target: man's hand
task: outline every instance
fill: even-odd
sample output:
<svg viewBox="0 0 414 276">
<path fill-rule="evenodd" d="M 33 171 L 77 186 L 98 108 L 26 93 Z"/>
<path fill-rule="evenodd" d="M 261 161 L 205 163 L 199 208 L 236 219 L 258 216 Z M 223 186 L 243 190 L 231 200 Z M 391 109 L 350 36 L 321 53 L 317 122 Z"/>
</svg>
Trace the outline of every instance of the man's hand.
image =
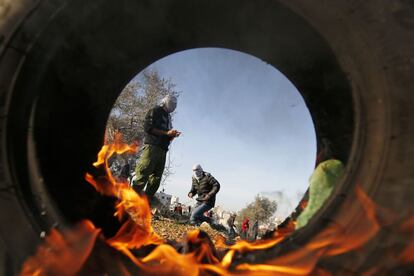
<svg viewBox="0 0 414 276">
<path fill-rule="evenodd" d="M 166 131 L 167 130 L 162 130 L 154 128 L 152 129 L 151 129 L 150 133 L 156 135 L 164 135 L 168 136 L 173 139 L 173 138 L 177 137 L 182 133 L 178 131 L 174 129 L 173 129 Z"/>
<path fill-rule="evenodd" d="M 197 200 L 198 201 L 208 201 L 211 197 L 211 195 L 207 194 L 203 194 L 203 195 L 198 197 Z"/>
<path fill-rule="evenodd" d="M 170 129 L 172 130 L 167 131 L 167 136 L 171 137 L 172 138 L 179 137 L 181 133 L 181 132 L 178 131 L 174 129 Z"/>
<path fill-rule="evenodd" d="M 193 198 L 194 194 L 190 192 L 189 194 L 188 192 L 188 197 L 191 198 Z"/>
</svg>

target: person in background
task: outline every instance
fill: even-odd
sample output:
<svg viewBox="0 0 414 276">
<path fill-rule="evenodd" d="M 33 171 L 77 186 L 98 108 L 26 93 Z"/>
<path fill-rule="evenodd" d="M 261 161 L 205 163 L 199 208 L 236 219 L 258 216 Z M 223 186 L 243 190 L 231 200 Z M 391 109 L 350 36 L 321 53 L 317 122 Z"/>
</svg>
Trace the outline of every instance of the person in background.
<svg viewBox="0 0 414 276">
<path fill-rule="evenodd" d="M 252 227 L 251 232 L 251 240 L 254 241 L 257 239 L 258 231 L 258 220 L 255 220 L 255 221 Z"/>
<path fill-rule="evenodd" d="M 248 236 L 249 226 L 249 219 L 246 217 L 245 217 L 242 223 L 242 236 L 241 234 L 242 239 L 246 240 Z"/>
<path fill-rule="evenodd" d="M 212 222 L 211 218 L 204 215 L 205 212 L 207 212 L 214 207 L 216 199 L 216 195 L 220 189 L 220 184 L 210 173 L 203 171 L 202 167 L 198 164 L 193 166 L 192 184 L 190 192 L 188 193 L 188 197 L 193 198 L 196 194 L 198 197 L 196 198 L 197 202 L 194 207 L 190 217 L 190 224 L 194 225 L 198 225 L 204 222 L 211 224 Z"/>
<path fill-rule="evenodd" d="M 170 144 L 173 139 L 180 136 L 181 132 L 178 131 L 172 128 L 171 119 L 171 113 L 176 109 L 177 103 L 177 98 L 171 95 L 167 95 L 162 99 L 161 104 L 156 106 L 148 111 L 145 117 L 144 126 L 145 135 L 144 140 L 144 145 L 142 152 L 135 169 L 135 178 L 132 182 L 132 188 L 138 193 L 142 192 L 146 185 L 145 192 L 151 204 L 154 198 L 154 195 L 157 191 L 160 185 L 162 175 L 164 171 L 166 159 L 166 155 Z"/>
<path fill-rule="evenodd" d="M 178 203 L 177 210 L 176 210 L 178 215 L 182 215 L 182 208 L 181 203 Z"/>
<path fill-rule="evenodd" d="M 234 222 L 235 222 L 236 214 L 231 214 L 227 221 L 227 224 L 229 228 L 229 236 L 231 237 L 235 237 L 237 236 L 236 232 L 234 228 L 235 227 Z"/>
</svg>

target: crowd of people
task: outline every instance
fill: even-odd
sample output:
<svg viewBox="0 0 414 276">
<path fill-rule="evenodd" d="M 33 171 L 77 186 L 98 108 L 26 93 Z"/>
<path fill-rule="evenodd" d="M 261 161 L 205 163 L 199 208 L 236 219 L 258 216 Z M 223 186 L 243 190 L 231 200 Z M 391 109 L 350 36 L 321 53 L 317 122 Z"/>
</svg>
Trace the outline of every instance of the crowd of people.
<svg viewBox="0 0 414 276">
<path fill-rule="evenodd" d="M 243 221 L 241 225 L 237 225 L 235 220 L 237 216 L 236 213 L 231 213 L 225 223 L 226 224 L 221 226 L 221 229 L 225 229 L 226 233 L 230 239 L 234 239 L 239 238 L 245 240 L 251 241 L 255 241 L 258 237 L 259 233 L 259 225 L 258 220 L 254 220 L 253 224 L 250 228 L 250 220 L 246 217 Z M 191 206 L 188 206 L 188 212 L 183 212 L 183 207 L 180 202 L 176 204 L 176 205 L 172 207 L 172 217 L 178 219 L 188 218 L 193 221 L 195 216 L 191 211 Z M 206 222 L 212 226 L 217 226 L 219 223 L 219 215 L 212 210 L 208 210 L 203 213 L 204 214 L 198 213 L 198 215 L 203 217 L 199 220 L 202 222 Z M 197 224 L 193 223 L 193 225 L 201 225 Z"/>
</svg>

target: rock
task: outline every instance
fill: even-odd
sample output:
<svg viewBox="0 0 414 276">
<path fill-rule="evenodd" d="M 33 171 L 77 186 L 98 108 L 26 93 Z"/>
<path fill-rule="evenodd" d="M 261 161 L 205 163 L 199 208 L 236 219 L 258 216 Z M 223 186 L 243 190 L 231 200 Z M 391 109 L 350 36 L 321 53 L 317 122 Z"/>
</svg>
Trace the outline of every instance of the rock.
<svg viewBox="0 0 414 276">
<path fill-rule="evenodd" d="M 208 230 L 212 231 L 213 230 L 210 225 L 206 222 L 204 222 L 198 227 L 204 231 L 210 231 Z"/>
</svg>

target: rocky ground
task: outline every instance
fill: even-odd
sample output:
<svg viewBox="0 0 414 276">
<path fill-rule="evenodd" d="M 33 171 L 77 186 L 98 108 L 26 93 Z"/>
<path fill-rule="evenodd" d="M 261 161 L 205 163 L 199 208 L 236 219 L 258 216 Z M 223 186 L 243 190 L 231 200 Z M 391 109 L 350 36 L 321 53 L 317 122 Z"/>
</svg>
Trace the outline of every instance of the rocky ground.
<svg viewBox="0 0 414 276">
<path fill-rule="evenodd" d="M 206 223 L 201 224 L 203 225 L 197 226 L 192 226 L 185 222 L 186 221 L 181 221 L 169 218 L 161 217 L 157 217 L 153 219 L 152 225 L 154 230 L 158 235 L 166 240 L 170 240 L 174 241 L 179 242 L 184 239 L 187 233 L 192 230 L 198 229 L 202 230 L 207 233 L 210 238 L 215 245 L 219 242 L 224 240 L 222 238 L 228 239 L 227 233 L 223 231 L 219 231 L 211 227 Z"/>
</svg>

